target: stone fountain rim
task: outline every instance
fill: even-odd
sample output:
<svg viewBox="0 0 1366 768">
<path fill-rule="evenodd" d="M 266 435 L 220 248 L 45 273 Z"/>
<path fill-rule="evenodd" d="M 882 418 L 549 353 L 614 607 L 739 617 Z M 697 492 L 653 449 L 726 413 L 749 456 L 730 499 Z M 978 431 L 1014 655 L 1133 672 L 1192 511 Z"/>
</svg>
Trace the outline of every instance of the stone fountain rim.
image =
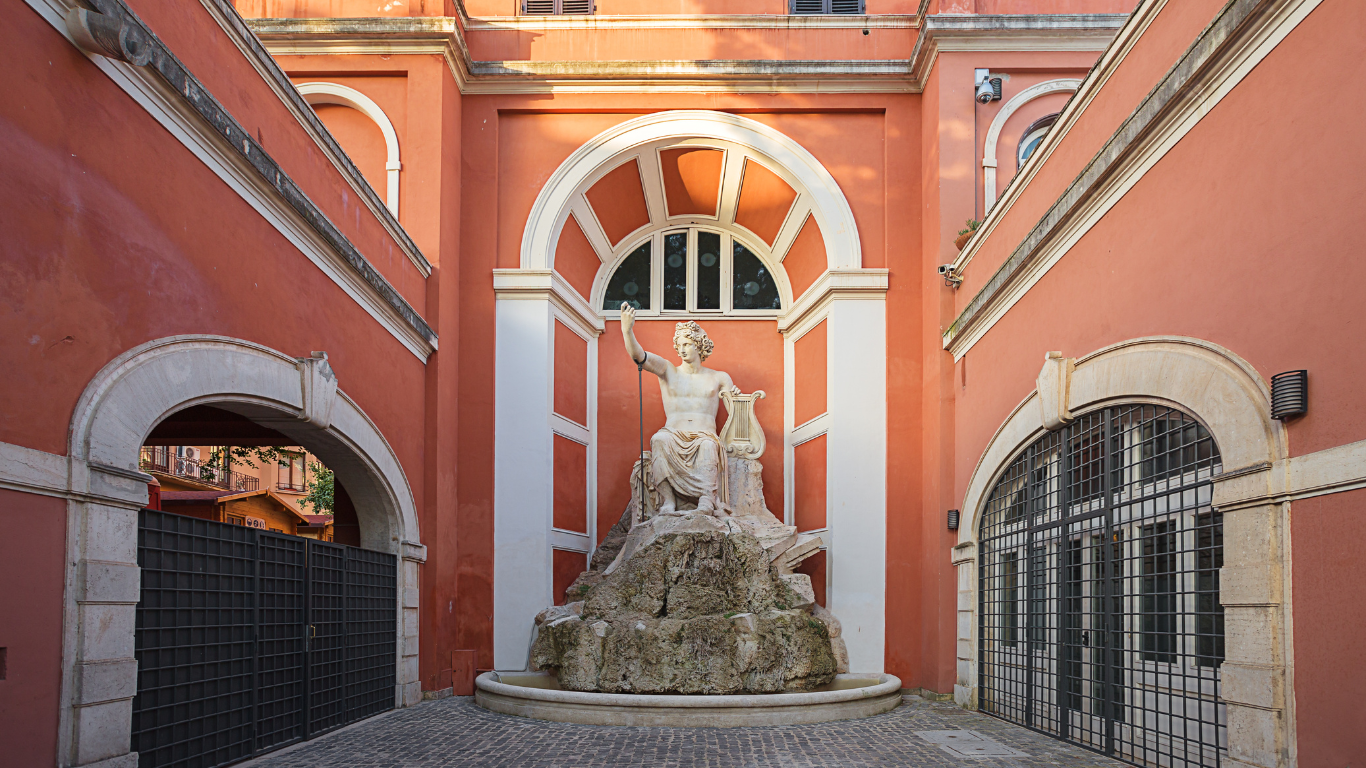
<svg viewBox="0 0 1366 768">
<path fill-rule="evenodd" d="M 535 688 L 499 682 L 496 678 L 497 672 L 480 673 L 475 682 L 477 689 L 501 696 L 558 704 L 601 707 L 687 709 L 790 707 L 806 707 L 872 699 L 895 694 L 900 697 L 901 680 L 894 675 L 883 673 L 853 673 L 836 675 L 837 679 L 877 679 L 879 683 L 869 686 L 840 690 L 757 694 L 694 695 L 672 694 L 627 694 L 571 691 Z M 530 675 L 535 673 L 508 673 Z"/>
</svg>

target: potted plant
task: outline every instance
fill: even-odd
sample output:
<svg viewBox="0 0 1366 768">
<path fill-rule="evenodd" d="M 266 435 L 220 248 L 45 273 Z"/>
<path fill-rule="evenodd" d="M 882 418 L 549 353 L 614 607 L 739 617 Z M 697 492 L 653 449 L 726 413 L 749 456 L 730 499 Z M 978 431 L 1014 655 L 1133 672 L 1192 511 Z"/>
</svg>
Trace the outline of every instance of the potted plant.
<svg viewBox="0 0 1366 768">
<path fill-rule="evenodd" d="M 964 246 L 977 230 L 981 223 L 980 221 L 973 219 L 966 220 L 966 228 L 960 231 L 954 242 L 956 248 L 961 251 Z"/>
</svg>

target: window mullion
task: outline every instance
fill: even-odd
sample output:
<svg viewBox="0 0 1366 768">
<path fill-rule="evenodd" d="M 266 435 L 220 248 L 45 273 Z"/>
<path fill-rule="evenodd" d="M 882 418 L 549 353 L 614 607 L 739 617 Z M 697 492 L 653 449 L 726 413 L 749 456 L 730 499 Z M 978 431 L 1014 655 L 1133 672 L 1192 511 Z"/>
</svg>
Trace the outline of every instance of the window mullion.
<svg viewBox="0 0 1366 768">
<path fill-rule="evenodd" d="M 728 232 L 722 232 L 720 240 L 720 252 L 718 256 L 720 260 L 721 276 L 720 284 L 721 298 L 720 304 L 722 313 L 727 316 L 733 313 L 733 269 L 732 260 L 733 248 L 732 235 Z"/>
<path fill-rule="evenodd" d="M 697 238 L 698 230 L 690 227 L 687 231 L 686 262 L 686 305 L 688 313 L 697 313 L 697 308 Z"/>
</svg>

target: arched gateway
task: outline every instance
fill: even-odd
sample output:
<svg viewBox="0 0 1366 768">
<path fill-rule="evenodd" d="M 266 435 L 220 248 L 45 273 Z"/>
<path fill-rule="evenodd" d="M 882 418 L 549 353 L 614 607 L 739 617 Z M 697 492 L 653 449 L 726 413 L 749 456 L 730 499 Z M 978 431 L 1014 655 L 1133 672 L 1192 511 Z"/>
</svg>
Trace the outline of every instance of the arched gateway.
<svg viewBox="0 0 1366 768">
<path fill-rule="evenodd" d="M 397 601 L 382 611 L 396 618 L 385 654 L 396 661 L 384 676 L 395 681 L 391 698 L 380 707 L 414 704 L 421 698 L 416 671 L 416 607 L 417 565 L 425 560 L 412 493 L 396 456 L 373 422 L 340 389 L 323 353 L 299 360 L 251 342 L 216 336 L 179 336 L 152 341 L 130 350 L 106 365 L 89 384 L 74 410 L 69 444 L 68 567 L 64 622 L 61 745 L 63 764 L 83 764 L 128 755 L 133 724 L 133 698 L 139 691 L 138 664 L 134 657 L 136 608 L 139 601 L 139 510 L 146 502 L 148 477 L 138 469 L 139 449 L 157 424 L 172 413 L 195 405 L 210 405 L 246 417 L 305 446 L 343 478 L 356 506 L 364 549 L 388 556 Z"/>
</svg>

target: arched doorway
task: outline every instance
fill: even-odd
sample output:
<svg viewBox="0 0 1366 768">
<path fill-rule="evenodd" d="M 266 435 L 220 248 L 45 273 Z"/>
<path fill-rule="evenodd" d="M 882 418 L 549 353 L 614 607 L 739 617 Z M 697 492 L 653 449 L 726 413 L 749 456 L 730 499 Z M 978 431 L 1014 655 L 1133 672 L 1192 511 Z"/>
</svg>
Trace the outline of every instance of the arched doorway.
<svg viewBox="0 0 1366 768">
<path fill-rule="evenodd" d="M 389 661 L 380 673 L 386 691 L 371 691 L 372 706 L 384 709 L 416 703 L 420 696 L 416 674 L 418 565 L 424 560 L 412 494 L 396 456 L 373 422 L 340 389 L 323 353 L 299 360 L 253 343 L 223 337 L 199 336 L 162 339 L 136 347 L 108 364 L 92 381 L 75 408 L 69 449 L 73 492 L 68 525 L 69 571 L 65 625 L 62 727 L 63 764 L 83 764 L 130 754 L 135 698 L 152 683 L 139 674 L 135 646 L 140 639 L 138 602 L 159 589 L 157 600 L 185 598 L 189 607 L 238 612 L 232 621 L 254 660 L 266 638 L 249 624 L 269 613 L 292 644 L 302 644 L 306 622 L 295 622 L 284 603 L 299 602 L 283 582 L 300 577 L 306 567 L 288 560 L 308 557 L 309 540 L 182 517 L 194 526 L 177 525 L 176 516 L 144 513 L 149 476 L 139 470 L 140 447 L 167 416 L 203 405 L 234 416 L 234 422 L 279 435 L 290 445 L 304 446 L 336 472 L 354 503 L 364 566 L 353 571 L 387 579 L 387 604 L 365 605 L 378 618 L 366 641 Z M 191 695 L 208 696 L 209 689 L 251 685 L 237 697 L 255 708 L 260 685 L 271 683 L 263 665 L 255 661 L 232 682 L 205 677 Z M 175 556 L 190 565 L 139 570 L 139 557 L 158 547 L 167 549 L 167 526 L 189 553 Z M 236 576 L 208 573 L 204 556 L 237 560 Z M 187 641 L 201 656 L 212 643 L 200 638 Z M 327 544 L 317 555 L 338 554 L 349 556 L 345 548 Z M 290 700 L 276 707 L 297 710 L 303 702 Z M 345 562 L 335 582 L 345 585 Z M 215 525 L 237 531 L 207 530 Z"/>
<path fill-rule="evenodd" d="M 1219 598 L 1219 571 L 1223 564 L 1223 518 L 1212 505 L 1213 478 L 1223 470 L 1219 449 L 1205 426 L 1181 410 L 1156 404 L 1123 404 L 1097 410 L 1035 440 L 1008 463 L 987 498 L 981 516 L 979 545 L 978 705 L 982 711 L 1135 764 L 1203 768 L 1227 760 L 1227 715 L 1220 698 L 1220 667 L 1224 659 L 1224 614 Z"/>
</svg>

